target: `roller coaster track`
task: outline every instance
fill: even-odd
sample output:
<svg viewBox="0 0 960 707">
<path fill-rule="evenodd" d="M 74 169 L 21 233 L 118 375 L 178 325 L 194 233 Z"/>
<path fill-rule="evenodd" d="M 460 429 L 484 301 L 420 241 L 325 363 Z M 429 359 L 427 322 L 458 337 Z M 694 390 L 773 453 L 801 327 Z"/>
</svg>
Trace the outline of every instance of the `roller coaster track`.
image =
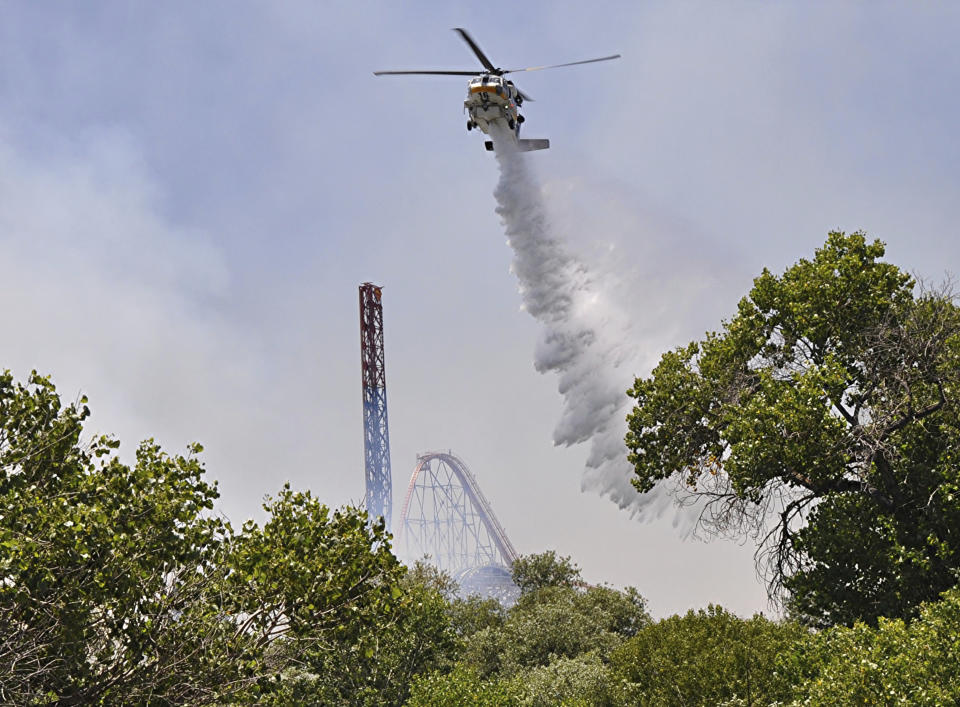
<svg viewBox="0 0 960 707">
<path fill-rule="evenodd" d="M 432 563 L 458 577 L 465 576 L 482 568 L 499 568 L 507 572 L 518 555 L 473 475 L 463 460 L 449 452 L 429 452 L 418 456 L 402 508 L 397 544 L 405 548 L 409 557 L 429 556 Z"/>
</svg>

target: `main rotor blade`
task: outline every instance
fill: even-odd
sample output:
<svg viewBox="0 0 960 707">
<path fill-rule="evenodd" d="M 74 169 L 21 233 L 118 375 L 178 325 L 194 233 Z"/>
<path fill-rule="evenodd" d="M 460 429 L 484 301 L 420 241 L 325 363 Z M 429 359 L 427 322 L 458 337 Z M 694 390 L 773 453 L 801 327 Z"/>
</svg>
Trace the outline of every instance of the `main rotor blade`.
<svg viewBox="0 0 960 707">
<path fill-rule="evenodd" d="M 373 72 L 375 76 L 388 75 L 444 75 L 467 76 L 478 76 L 478 71 L 432 70 L 414 71 L 381 71 Z"/>
<path fill-rule="evenodd" d="M 454 28 L 454 31 L 458 32 L 463 40 L 467 43 L 484 67 L 491 72 L 497 72 L 496 68 L 489 59 L 483 52 L 465 29 L 461 28 Z"/>
<path fill-rule="evenodd" d="M 504 74 L 520 72 L 526 72 L 571 66 L 575 65 L 592 63 L 616 59 L 622 56 L 618 54 L 593 59 L 553 65 L 532 67 L 527 68 L 506 70 L 502 72 Z"/>
</svg>

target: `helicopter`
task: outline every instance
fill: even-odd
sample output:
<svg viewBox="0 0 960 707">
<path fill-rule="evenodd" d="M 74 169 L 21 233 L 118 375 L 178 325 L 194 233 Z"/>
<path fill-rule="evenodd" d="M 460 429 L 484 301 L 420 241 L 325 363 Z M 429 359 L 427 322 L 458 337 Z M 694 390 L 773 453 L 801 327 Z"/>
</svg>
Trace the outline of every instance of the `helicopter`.
<svg viewBox="0 0 960 707">
<path fill-rule="evenodd" d="M 522 139 L 518 136 L 525 119 L 518 110 L 524 102 L 533 100 L 504 75 L 513 73 L 536 71 L 611 60 L 620 58 L 620 54 L 585 60 L 553 65 L 531 67 L 519 69 L 502 69 L 494 66 L 468 32 L 462 28 L 453 28 L 471 49 L 484 68 L 482 72 L 466 70 L 375 71 L 374 76 L 393 75 L 427 75 L 468 76 L 472 77 L 468 84 L 467 98 L 464 102 L 464 110 L 467 115 L 467 131 L 477 129 L 490 136 L 493 130 L 505 127 L 514 138 L 516 149 L 520 151 L 542 150 L 550 147 L 549 139 Z M 487 151 L 494 151 L 494 140 L 486 140 L 484 144 Z"/>
</svg>

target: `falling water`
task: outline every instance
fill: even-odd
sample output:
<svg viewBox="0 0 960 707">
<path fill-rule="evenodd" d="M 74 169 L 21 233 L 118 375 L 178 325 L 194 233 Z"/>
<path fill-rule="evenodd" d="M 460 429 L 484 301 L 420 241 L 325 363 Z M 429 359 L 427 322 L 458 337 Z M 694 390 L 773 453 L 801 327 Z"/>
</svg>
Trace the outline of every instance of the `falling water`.
<svg viewBox="0 0 960 707">
<path fill-rule="evenodd" d="M 625 419 L 630 400 L 625 391 L 633 383 L 628 364 L 635 352 L 629 342 L 629 322 L 604 293 L 599 279 L 552 234 L 539 183 L 509 131 L 502 129 L 492 132 L 501 176 L 495 191 L 498 212 L 514 254 L 512 269 L 517 277 L 524 307 L 543 327 L 533 355 L 536 371 L 557 374 L 563 409 L 554 431 L 554 444 L 566 446 L 589 443 L 589 451 L 581 487 L 607 496 L 634 516 L 655 517 L 671 504 L 670 495 L 660 487 L 642 496 L 630 484 L 632 470 L 623 440 L 626 430 Z"/>
</svg>

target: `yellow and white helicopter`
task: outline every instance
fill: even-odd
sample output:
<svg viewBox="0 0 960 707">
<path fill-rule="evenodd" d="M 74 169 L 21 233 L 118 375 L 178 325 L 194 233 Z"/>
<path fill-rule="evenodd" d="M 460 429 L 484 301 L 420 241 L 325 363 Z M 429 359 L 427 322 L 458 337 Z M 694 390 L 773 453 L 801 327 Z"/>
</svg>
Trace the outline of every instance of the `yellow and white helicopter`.
<svg viewBox="0 0 960 707">
<path fill-rule="evenodd" d="M 505 74 L 535 71 L 619 59 L 619 54 L 599 58 L 554 65 L 505 70 L 495 67 L 466 30 L 462 28 L 454 28 L 472 50 L 484 68 L 484 72 L 451 70 L 379 71 L 373 75 L 433 75 L 470 76 L 467 98 L 464 102 L 464 109 L 468 116 L 467 131 L 477 128 L 489 135 L 493 126 L 505 126 L 515 138 L 518 150 L 525 151 L 545 149 L 549 148 L 549 139 L 519 139 L 520 126 L 525 120 L 518 110 L 524 101 L 534 100 L 517 88 L 512 81 L 505 78 Z M 494 149 L 493 140 L 487 140 L 484 145 L 489 152 Z"/>
</svg>

